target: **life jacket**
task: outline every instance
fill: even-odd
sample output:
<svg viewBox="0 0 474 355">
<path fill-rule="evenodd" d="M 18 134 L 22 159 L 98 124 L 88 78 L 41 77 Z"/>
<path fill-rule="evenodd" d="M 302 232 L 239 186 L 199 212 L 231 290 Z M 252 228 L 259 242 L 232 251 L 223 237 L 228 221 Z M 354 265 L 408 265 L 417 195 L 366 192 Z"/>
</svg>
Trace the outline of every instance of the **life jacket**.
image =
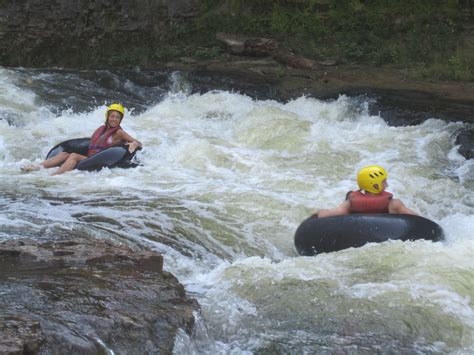
<svg viewBox="0 0 474 355">
<path fill-rule="evenodd" d="M 369 194 L 365 194 L 360 191 L 353 191 L 348 193 L 346 198 L 350 203 L 350 213 L 389 213 L 389 205 L 392 198 L 394 194 L 387 192 L 383 191 L 382 193 L 375 195 Z"/>
<path fill-rule="evenodd" d="M 112 135 L 116 132 L 121 128 L 120 126 L 113 128 L 107 129 L 107 125 L 103 125 L 96 129 L 91 138 L 90 141 L 87 154 L 88 157 L 99 152 L 100 151 L 109 147 L 112 146 Z"/>
</svg>

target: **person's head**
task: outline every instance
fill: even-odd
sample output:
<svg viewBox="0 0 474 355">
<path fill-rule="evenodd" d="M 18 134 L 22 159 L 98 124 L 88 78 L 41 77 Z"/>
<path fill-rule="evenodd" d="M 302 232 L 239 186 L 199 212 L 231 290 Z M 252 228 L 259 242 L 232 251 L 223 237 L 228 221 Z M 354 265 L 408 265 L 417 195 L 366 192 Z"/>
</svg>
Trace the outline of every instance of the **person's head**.
<svg viewBox="0 0 474 355">
<path fill-rule="evenodd" d="M 121 104 L 115 103 L 107 107 L 106 114 L 105 112 L 106 121 L 106 125 L 113 127 L 120 125 L 122 118 L 123 120 L 124 114 L 124 108 Z"/>
<path fill-rule="evenodd" d="M 357 182 L 360 189 L 370 193 L 379 194 L 383 192 L 388 185 L 387 181 L 388 175 L 386 171 L 383 167 L 376 165 L 372 165 L 360 169 L 357 175 Z"/>
</svg>

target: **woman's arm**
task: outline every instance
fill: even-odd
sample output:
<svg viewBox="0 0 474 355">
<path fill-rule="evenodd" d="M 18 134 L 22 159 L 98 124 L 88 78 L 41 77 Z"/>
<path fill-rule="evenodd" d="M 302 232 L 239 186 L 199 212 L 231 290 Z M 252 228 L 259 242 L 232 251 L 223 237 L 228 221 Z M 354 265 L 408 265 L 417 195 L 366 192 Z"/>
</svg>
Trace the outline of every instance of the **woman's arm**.
<svg viewBox="0 0 474 355">
<path fill-rule="evenodd" d="M 137 140 L 131 136 L 122 129 L 121 129 L 116 132 L 116 133 L 119 139 L 126 142 L 129 146 L 129 150 L 132 154 L 137 148 L 142 148 L 142 143 Z"/>
<path fill-rule="evenodd" d="M 317 214 L 319 218 L 321 218 L 333 216 L 346 215 L 350 213 L 350 206 L 349 201 L 345 201 L 342 203 L 337 207 L 333 209 L 324 210 L 320 210 Z"/>
<path fill-rule="evenodd" d="M 389 208 L 389 213 L 398 214 L 403 214 L 418 215 L 417 213 L 405 206 L 403 202 L 401 200 L 397 199 L 393 199 L 390 201 Z"/>
</svg>

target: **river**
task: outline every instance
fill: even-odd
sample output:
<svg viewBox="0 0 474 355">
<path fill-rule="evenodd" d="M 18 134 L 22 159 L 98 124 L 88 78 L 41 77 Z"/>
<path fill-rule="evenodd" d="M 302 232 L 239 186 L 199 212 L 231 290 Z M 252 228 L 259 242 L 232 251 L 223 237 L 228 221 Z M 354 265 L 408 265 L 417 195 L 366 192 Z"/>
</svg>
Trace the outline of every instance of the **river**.
<svg viewBox="0 0 474 355">
<path fill-rule="evenodd" d="M 193 94 L 192 85 L 178 73 L 165 73 L 0 69 L 0 240 L 27 237 L 42 240 L 61 235 L 90 235 L 100 238 L 127 238 L 164 254 L 164 268 L 174 274 L 202 307 L 194 334 L 179 333 L 174 350 L 175 354 L 360 353 L 471 353 L 474 349 L 474 164 L 457 153 L 455 135 L 469 125 L 461 122 L 445 122 L 434 117 L 417 126 L 391 127 L 380 117 L 368 114 L 368 103 L 364 99 L 341 96 L 335 101 L 322 101 L 308 97 L 297 97 L 286 103 L 268 100 L 256 100 L 236 92 L 220 91 Z M 447 239 L 441 243 L 394 241 L 310 257 L 297 256 L 292 239 L 298 224 L 316 209 L 335 207 L 354 186 L 357 169 L 375 163 L 384 166 L 389 172 L 389 191 L 424 216 L 442 225 Z M 60 176 L 50 176 L 51 170 L 24 173 L 19 169 L 26 163 L 40 162 L 54 145 L 67 139 L 89 136 L 104 120 L 105 102 L 121 101 L 128 110 L 121 126 L 145 145 L 136 157 L 142 165 L 134 169 L 107 169 L 97 172 L 73 171 Z"/>
</svg>

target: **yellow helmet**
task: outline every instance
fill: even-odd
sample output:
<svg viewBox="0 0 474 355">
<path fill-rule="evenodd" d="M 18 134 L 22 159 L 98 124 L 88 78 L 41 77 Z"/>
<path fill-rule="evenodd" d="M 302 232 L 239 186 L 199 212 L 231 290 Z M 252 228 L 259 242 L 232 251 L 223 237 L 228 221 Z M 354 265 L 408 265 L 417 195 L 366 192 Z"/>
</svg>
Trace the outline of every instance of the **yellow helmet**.
<svg viewBox="0 0 474 355">
<path fill-rule="evenodd" d="M 383 167 L 376 165 L 371 166 L 365 167 L 359 170 L 357 177 L 357 181 L 359 188 L 371 193 L 380 194 L 383 190 L 383 181 L 389 177 L 386 171 Z"/>
<path fill-rule="evenodd" d="M 107 107 L 107 109 L 105 115 L 105 116 L 107 120 L 110 111 L 116 111 L 120 113 L 123 119 L 125 113 L 123 105 L 122 105 L 118 103 L 114 103 Z"/>
</svg>

